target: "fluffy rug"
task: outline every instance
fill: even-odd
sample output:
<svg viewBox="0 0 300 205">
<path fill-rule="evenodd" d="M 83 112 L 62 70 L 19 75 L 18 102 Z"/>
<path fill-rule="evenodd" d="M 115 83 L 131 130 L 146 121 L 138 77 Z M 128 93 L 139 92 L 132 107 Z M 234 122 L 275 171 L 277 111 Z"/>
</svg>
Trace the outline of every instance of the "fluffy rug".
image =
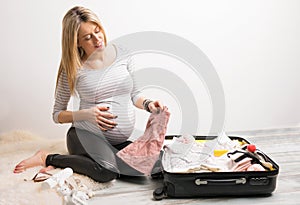
<svg viewBox="0 0 300 205">
<path fill-rule="evenodd" d="M 44 149 L 54 153 L 59 153 L 63 154 L 67 153 L 64 139 L 59 139 L 51 140 L 40 137 L 25 131 L 15 131 L 13 132 L 0 135 L 0 183 L 1 181 L 0 190 L 0 204 L 7 205 L 35 205 L 46 204 L 44 205 L 62 204 L 62 199 L 54 189 L 44 190 L 41 189 L 41 182 L 35 183 L 32 179 L 41 167 L 37 167 L 28 169 L 24 172 L 19 174 L 14 174 L 13 170 L 16 164 L 22 160 L 34 154 L 38 149 Z M 114 182 L 106 183 L 98 183 L 86 176 L 77 174 L 73 174 L 74 178 L 79 180 L 90 189 L 97 191 L 112 186 Z M 60 171 L 60 169 L 56 169 L 51 171 L 53 173 Z"/>
</svg>

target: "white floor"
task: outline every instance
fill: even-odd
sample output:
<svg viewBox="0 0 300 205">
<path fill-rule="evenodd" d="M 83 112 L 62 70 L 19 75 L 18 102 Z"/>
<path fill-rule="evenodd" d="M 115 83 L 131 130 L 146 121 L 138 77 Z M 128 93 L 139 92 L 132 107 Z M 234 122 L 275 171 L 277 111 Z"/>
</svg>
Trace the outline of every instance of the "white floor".
<svg viewBox="0 0 300 205">
<path fill-rule="evenodd" d="M 241 136 L 245 138 L 262 150 L 280 166 L 279 174 L 277 180 L 277 185 L 276 189 L 271 196 L 267 197 L 220 197 L 206 198 L 180 199 L 164 199 L 161 201 L 153 201 L 152 194 L 154 189 L 161 186 L 161 181 L 144 177 L 138 178 L 132 178 L 117 180 L 114 185 L 110 188 L 100 191 L 97 196 L 89 200 L 89 205 L 107 204 L 111 205 L 115 204 L 122 205 L 129 204 L 134 205 L 159 204 L 163 205 L 174 204 L 228 204 L 232 205 L 237 204 L 241 205 L 268 204 L 273 205 L 282 204 L 286 205 L 291 204 L 296 204 L 300 205 L 300 151 L 300 128 L 295 128 L 291 129 L 283 129 L 235 133 L 231 133 L 228 135 L 237 136 Z"/>
</svg>

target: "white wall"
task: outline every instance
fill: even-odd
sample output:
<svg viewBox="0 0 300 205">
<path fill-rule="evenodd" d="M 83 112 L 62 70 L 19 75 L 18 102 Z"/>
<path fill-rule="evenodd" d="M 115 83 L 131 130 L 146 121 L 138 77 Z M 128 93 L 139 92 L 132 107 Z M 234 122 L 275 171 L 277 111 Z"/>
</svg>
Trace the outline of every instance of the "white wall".
<svg viewBox="0 0 300 205">
<path fill-rule="evenodd" d="M 226 131 L 233 131 L 249 130 L 300 126 L 300 95 L 299 91 L 300 45 L 300 1 L 294 0 L 249 0 L 245 1 L 235 0 L 195 0 L 191 1 L 157 0 L 148 1 L 144 0 L 109 1 L 105 0 L 90 1 L 32 0 L 21 1 L 15 0 L 6 0 L 1 6 L 0 17 L 2 21 L 0 36 L 1 54 L 0 69 L 0 91 L 1 95 L 0 106 L 0 133 L 18 129 L 23 130 L 28 130 L 45 137 L 63 137 L 69 125 L 57 125 L 52 122 L 52 111 L 55 81 L 60 58 L 61 26 L 61 21 L 66 11 L 76 5 L 82 5 L 88 7 L 97 13 L 102 20 L 110 40 L 138 31 L 162 31 L 176 34 L 194 43 L 206 54 L 213 64 L 222 82 L 226 100 Z M 199 132 L 209 129 L 211 117 L 209 100 L 203 99 L 206 103 L 200 118 Z M 176 117 L 178 113 L 175 107 L 169 126 L 168 132 L 177 132 L 178 127 Z M 136 125 L 143 128 L 147 116 L 138 112 L 138 117 L 144 118 Z M 165 104 L 173 105 L 169 96 L 164 99 Z"/>
</svg>

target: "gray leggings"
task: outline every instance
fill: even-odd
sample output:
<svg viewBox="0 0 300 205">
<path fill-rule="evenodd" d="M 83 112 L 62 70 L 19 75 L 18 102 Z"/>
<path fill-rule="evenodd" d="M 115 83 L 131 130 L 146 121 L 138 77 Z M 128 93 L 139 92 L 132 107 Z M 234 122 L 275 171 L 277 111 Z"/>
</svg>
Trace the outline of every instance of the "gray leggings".
<svg viewBox="0 0 300 205">
<path fill-rule="evenodd" d="M 106 139 L 105 137 L 100 137 L 96 135 L 85 130 L 82 130 L 77 128 L 71 127 L 67 134 L 67 146 L 69 154 L 70 155 L 51 154 L 47 156 L 46 161 L 46 166 L 50 166 L 49 165 L 60 168 L 64 168 L 68 167 L 72 168 L 74 172 L 86 175 L 99 182 L 107 182 L 112 180 L 122 175 L 141 176 L 143 174 L 132 168 L 115 155 L 116 153 L 131 143 L 132 142 L 128 141 L 117 145 L 112 146 Z"/>
</svg>

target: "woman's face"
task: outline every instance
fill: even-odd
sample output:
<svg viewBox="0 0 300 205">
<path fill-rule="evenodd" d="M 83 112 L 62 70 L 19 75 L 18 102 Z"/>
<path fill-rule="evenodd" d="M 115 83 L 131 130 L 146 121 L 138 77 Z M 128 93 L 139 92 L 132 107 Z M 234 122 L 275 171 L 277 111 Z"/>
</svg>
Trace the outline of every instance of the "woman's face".
<svg viewBox="0 0 300 205">
<path fill-rule="evenodd" d="M 86 58 L 90 56 L 96 49 L 101 49 L 102 51 L 105 47 L 104 37 L 103 33 L 98 25 L 94 23 L 90 22 L 82 22 L 79 29 L 78 36 L 78 47 L 81 47 L 85 52 Z"/>
</svg>

